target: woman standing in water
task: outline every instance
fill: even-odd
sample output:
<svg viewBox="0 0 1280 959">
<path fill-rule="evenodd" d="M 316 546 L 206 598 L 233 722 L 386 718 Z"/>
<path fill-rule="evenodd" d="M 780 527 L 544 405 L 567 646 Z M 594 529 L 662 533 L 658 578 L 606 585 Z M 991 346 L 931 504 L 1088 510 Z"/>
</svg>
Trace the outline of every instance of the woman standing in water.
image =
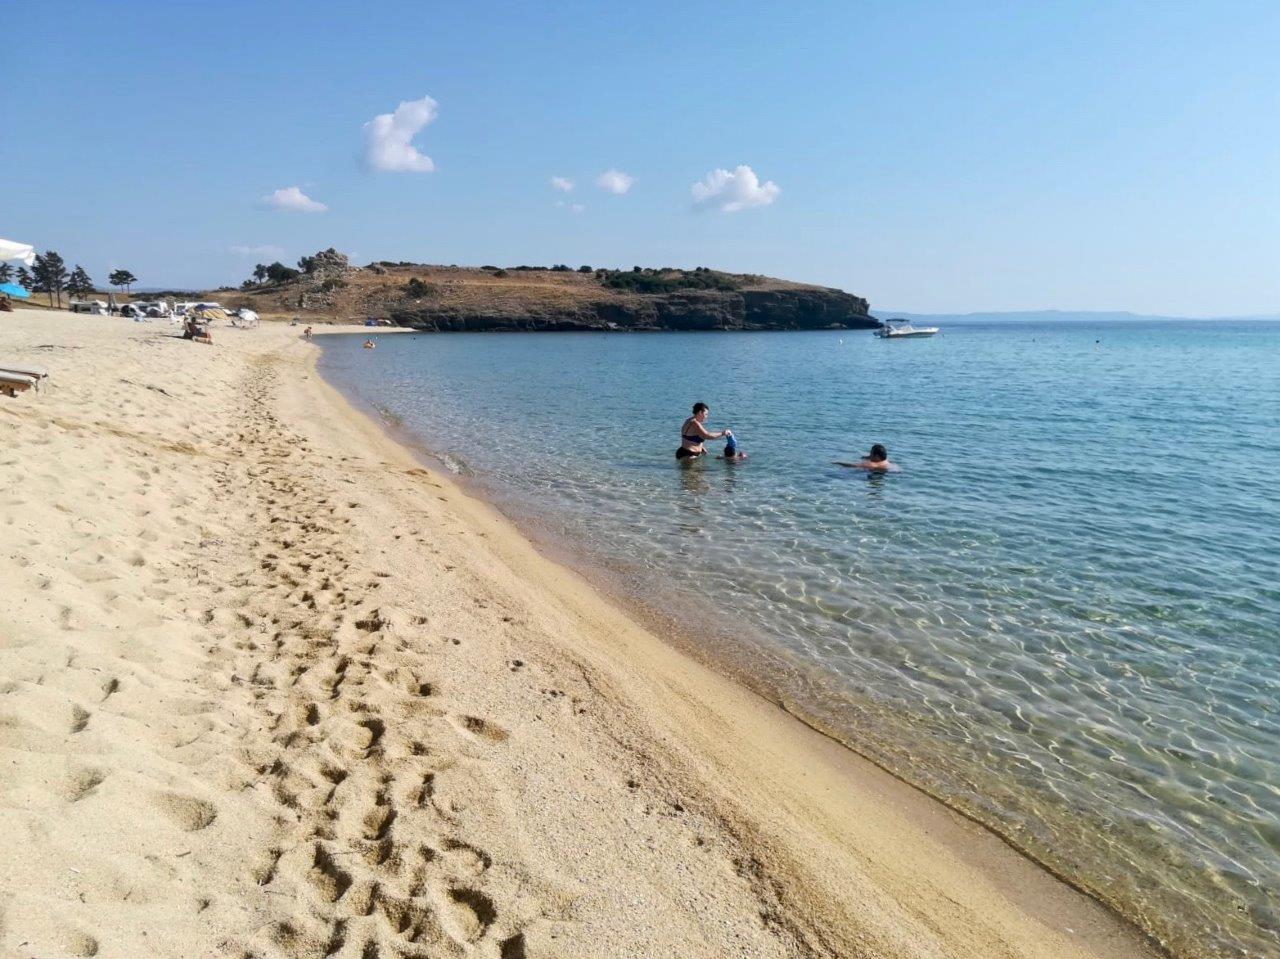
<svg viewBox="0 0 1280 959">
<path fill-rule="evenodd" d="M 678 461 L 700 456 L 706 453 L 704 442 L 709 439 L 718 439 L 732 434 L 730 430 L 710 431 L 705 428 L 704 424 L 709 412 L 709 407 L 703 402 L 694 403 L 691 416 L 684 421 L 681 430 L 681 444 L 675 454 Z"/>
</svg>

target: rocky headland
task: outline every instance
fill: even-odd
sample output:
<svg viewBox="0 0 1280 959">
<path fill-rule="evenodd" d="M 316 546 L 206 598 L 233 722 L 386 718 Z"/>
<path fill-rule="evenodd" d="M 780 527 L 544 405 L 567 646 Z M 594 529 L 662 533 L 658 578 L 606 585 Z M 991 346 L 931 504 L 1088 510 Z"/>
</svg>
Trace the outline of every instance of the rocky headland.
<svg viewBox="0 0 1280 959">
<path fill-rule="evenodd" d="M 295 316 L 308 321 L 362 321 L 370 318 L 427 331 L 581 331 L 866 329 L 878 326 L 866 299 L 839 290 L 748 274 L 732 274 L 708 269 L 634 268 L 626 271 L 567 267 L 465 267 L 383 262 L 353 268 L 340 253 L 330 250 L 302 259 L 299 270 L 282 268 L 235 291 L 218 291 L 217 298 L 229 306 L 247 306 L 266 316 Z"/>
</svg>

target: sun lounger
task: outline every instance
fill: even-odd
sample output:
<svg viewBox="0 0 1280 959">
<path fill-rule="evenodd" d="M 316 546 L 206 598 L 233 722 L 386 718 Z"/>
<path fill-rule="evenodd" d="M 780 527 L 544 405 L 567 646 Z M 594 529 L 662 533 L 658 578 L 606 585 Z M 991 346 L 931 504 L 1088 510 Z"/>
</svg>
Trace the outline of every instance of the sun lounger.
<svg viewBox="0 0 1280 959">
<path fill-rule="evenodd" d="M 16 373 L 0 371 L 0 392 L 11 397 L 32 388 L 38 388 L 39 381 L 37 378 Z"/>
<path fill-rule="evenodd" d="M 18 393 L 34 388 L 38 391 L 42 388 L 43 382 L 49 375 L 47 371 L 39 367 L 23 367 L 11 365 L 0 365 L 0 391 L 10 396 L 14 396 Z"/>
</svg>

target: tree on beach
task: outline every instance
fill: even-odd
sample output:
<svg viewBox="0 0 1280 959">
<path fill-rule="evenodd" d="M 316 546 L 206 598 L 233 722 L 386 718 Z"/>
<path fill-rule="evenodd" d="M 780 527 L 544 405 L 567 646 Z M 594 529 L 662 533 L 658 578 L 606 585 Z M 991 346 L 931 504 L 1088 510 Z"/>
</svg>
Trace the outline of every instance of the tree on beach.
<svg viewBox="0 0 1280 959">
<path fill-rule="evenodd" d="M 47 293 L 49 297 L 49 305 L 54 307 L 55 297 L 59 308 L 62 304 L 61 294 L 69 277 L 62 257 L 54 251 L 47 251 L 43 254 L 37 254 L 33 269 L 34 291 Z"/>
<path fill-rule="evenodd" d="M 90 294 L 94 291 L 94 283 L 82 266 L 77 264 L 71 273 L 66 284 L 66 288 L 70 296 L 84 296 Z"/>
<path fill-rule="evenodd" d="M 13 268 L 7 263 L 0 262 L 0 283 L 9 283 L 13 276 Z"/>
<path fill-rule="evenodd" d="M 137 279 L 130 271 L 123 269 L 117 269 L 110 274 L 108 280 L 109 284 L 121 289 L 128 290 Z"/>
<path fill-rule="evenodd" d="M 19 266 L 15 275 L 15 281 L 24 288 L 30 291 L 34 284 L 33 276 L 26 266 Z"/>
<path fill-rule="evenodd" d="M 265 265 L 260 263 L 254 266 L 252 274 L 253 280 L 259 283 L 264 282 L 269 274 L 269 268 Z"/>
</svg>

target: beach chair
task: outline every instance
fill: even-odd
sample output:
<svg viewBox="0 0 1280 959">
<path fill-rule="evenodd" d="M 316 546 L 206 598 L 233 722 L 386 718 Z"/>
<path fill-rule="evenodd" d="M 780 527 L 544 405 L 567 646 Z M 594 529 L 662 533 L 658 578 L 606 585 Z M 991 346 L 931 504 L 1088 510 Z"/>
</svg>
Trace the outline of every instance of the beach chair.
<svg viewBox="0 0 1280 959">
<path fill-rule="evenodd" d="M 0 364 L 0 393 L 13 397 L 29 389 L 34 389 L 38 392 L 42 389 L 43 381 L 47 379 L 49 375 L 47 371 L 39 367 L 27 367 Z"/>
</svg>

